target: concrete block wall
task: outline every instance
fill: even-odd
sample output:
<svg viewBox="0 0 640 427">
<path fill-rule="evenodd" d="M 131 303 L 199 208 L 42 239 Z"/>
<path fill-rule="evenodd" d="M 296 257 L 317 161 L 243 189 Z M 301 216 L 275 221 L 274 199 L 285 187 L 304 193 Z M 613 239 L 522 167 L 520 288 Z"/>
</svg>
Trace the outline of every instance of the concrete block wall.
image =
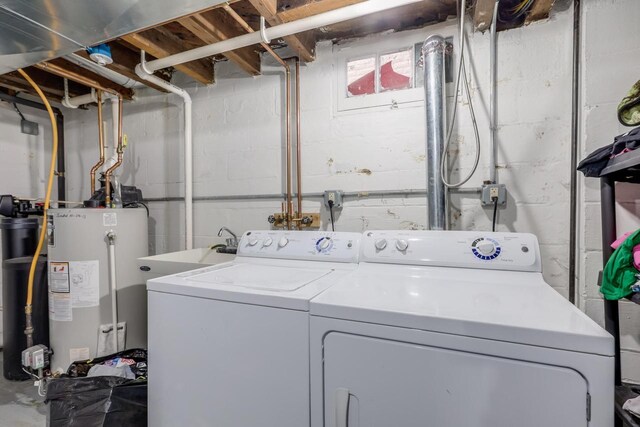
<svg viewBox="0 0 640 427">
<path fill-rule="evenodd" d="M 613 137 L 632 129 L 619 124 L 616 113 L 617 105 L 634 83 L 640 79 L 640 67 L 637 60 L 640 50 L 637 42 L 637 23 L 640 18 L 640 2 L 633 0 L 600 0 L 583 3 L 582 26 L 583 30 L 581 100 L 582 107 L 581 128 L 581 157 L 583 158 L 595 149 L 613 142 Z M 603 302 L 597 286 L 598 273 L 602 270 L 602 254 L 599 180 L 591 178 L 584 179 L 580 174 L 581 199 L 580 238 L 580 304 L 587 314 L 603 325 Z M 640 381 L 640 307 L 624 301 L 620 308 L 621 327 L 622 369 L 623 379 Z M 623 183 L 616 186 L 618 203 L 617 208 L 618 234 L 640 228 L 640 206 L 638 202 L 640 191 L 637 186 Z"/>
<path fill-rule="evenodd" d="M 499 34 L 499 116 L 498 125 L 500 180 L 508 186 L 510 197 L 506 208 L 500 209 L 498 230 L 532 232 L 539 236 L 543 252 L 546 278 L 561 293 L 566 295 L 568 255 L 568 169 L 571 107 L 571 12 L 561 10 L 546 21 Z M 408 33 L 379 35 L 338 45 L 319 44 L 317 61 L 302 67 L 303 193 L 317 193 L 330 188 L 353 192 L 425 188 L 425 143 L 424 106 L 420 103 L 345 111 L 336 110 L 338 53 L 348 47 L 355 58 L 396 37 L 406 38 Z M 195 196 L 207 196 L 271 194 L 283 192 L 283 75 L 266 56 L 264 74 L 257 78 L 248 77 L 231 64 L 218 64 L 215 85 L 208 87 L 186 84 L 194 103 Z M 147 198 L 183 195 L 182 106 L 179 98 L 140 89 L 138 101 L 126 104 L 124 128 L 131 141 L 123 169 L 123 182 L 140 186 Z M 423 229 L 427 221 L 425 197 L 397 197 L 348 199 L 338 216 L 336 230 L 358 231 L 384 228 Z M 251 228 L 268 228 L 267 216 L 280 210 L 280 200 L 253 200 L 248 196 L 246 200 L 195 202 L 195 245 L 207 245 L 223 224 L 240 233 Z M 469 33 L 471 89 L 483 146 L 479 170 L 466 187 L 477 188 L 488 176 L 487 134 L 488 34 Z M 86 197 L 88 167 L 96 157 L 95 138 L 96 132 L 95 111 L 77 112 L 67 126 L 70 155 L 79 161 L 69 165 L 71 195 L 76 198 Z M 160 253 L 183 248 L 183 206 L 182 202 L 151 203 L 151 252 Z M 477 192 L 456 192 L 451 194 L 452 228 L 490 230 L 492 211 L 481 207 Z M 461 99 L 452 148 L 454 180 L 468 171 L 474 159 L 473 133 L 466 100 Z M 434 33 L 455 37 L 456 25 L 453 21 L 411 32 L 417 43 Z M 323 228 L 328 228 L 328 215 L 317 198 L 304 201 L 304 211 L 322 212 Z"/>
</svg>

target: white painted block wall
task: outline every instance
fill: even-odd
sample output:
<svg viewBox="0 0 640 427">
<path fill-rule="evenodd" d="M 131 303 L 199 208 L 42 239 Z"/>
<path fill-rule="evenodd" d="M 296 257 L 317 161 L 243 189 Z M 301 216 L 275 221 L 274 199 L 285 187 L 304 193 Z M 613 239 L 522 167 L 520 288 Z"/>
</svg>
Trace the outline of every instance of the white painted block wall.
<svg viewBox="0 0 640 427">
<path fill-rule="evenodd" d="M 596 2 L 585 2 L 582 22 L 584 33 L 582 48 L 583 56 L 582 99 L 581 158 L 596 149 L 613 142 L 613 137 L 632 129 L 619 124 L 616 114 L 617 105 L 636 81 L 640 80 L 640 64 L 638 57 L 640 50 L 637 41 L 639 33 L 637 24 L 640 20 L 640 2 L 633 0 L 600 0 Z M 603 303 L 597 287 L 598 272 L 602 269 L 600 197 L 599 179 L 581 178 L 581 204 L 580 281 L 581 285 L 580 304 L 587 314 L 603 325 Z M 640 307 L 624 301 L 620 306 L 622 362 L 622 379 L 640 381 Z M 640 191 L 637 185 L 619 183 L 616 188 L 618 202 L 617 211 L 619 234 L 638 229 L 640 225 Z"/>
</svg>

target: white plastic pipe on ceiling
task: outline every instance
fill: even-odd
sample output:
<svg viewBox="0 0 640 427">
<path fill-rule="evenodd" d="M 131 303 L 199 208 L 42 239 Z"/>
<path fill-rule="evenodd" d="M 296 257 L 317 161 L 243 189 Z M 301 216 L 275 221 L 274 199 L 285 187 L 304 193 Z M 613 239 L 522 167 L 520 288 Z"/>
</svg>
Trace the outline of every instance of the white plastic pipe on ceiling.
<svg viewBox="0 0 640 427">
<path fill-rule="evenodd" d="M 334 24 L 380 12 L 402 6 L 420 2 L 426 0 L 370 0 L 355 4 L 305 18 L 271 27 L 258 31 L 197 48 L 151 61 L 146 63 L 146 70 L 152 73 L 161 69 L 219 54 L 264 42 L 268 40 L 272 40 Z"/>
<path fill-rule="evenodd" d="M 134 80 L 108 68 L 107 68 L 74 53 L 64 57 L 64 59 L 110 80 L 117 84 L 127 88 L 133 87 L 137 82 Z"/>
<path fill-rule="evenodd" d="M 180 96 L 184 102 L 184 130 L 185 140 L 184 144 L 185 180 L 185 246 L 187 250 L 193 249 L 193 166 L 192 143 L 192 103 L 191 98 L 187 91 L 163 80 L 153 75 L 146 67 L 145 52 L 141 50 L 141 63 L 136 66 L 135 71 L 138 76 L 145 80 L 170 92 Z"/>
</svg>

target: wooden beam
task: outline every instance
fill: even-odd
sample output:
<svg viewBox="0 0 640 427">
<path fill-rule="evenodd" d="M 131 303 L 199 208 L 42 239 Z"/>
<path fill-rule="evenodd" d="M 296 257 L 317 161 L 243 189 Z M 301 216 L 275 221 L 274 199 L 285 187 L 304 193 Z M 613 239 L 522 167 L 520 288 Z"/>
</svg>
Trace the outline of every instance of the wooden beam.
<svg viewBox="0 0 640 427">
<path fill-rule="evenodd" d="M 22 82 L 16 81 L 11 80 L 13 79 L 7 79 L 7 75 L 0 75 L 0 87 L 6 88 L 19 93 L 24 93 L 35 94 L 30 84 L 23 80 Z M 59 102 L 63 96 L 57 93 L 53 93 L 43 89 L 43 91 L 48 100 L 53 100 Z"/>
<path fill-rule="evenodd" d="M 45 71 L 32 67 L 27 67 L 24 71 L 28 74 L 31 79 L 47 94 L 53 95 L 58 98 L 64 97 L 64 84 L 63 79 Z M 1 76 L 4 82 L 14 84 L 22 90 L 37 95 L 35 91 L 25 79 L 16 71 Z M 71 97 L 87 93 L 91 90 L 84 86 L 73 82 L 69 82 L 69 94 Z"/>
<path fill-rule="evenodd" d="M 483 32 L 490 28 L 493 18 L 495 4 L 496 0 L 477 0 L 474 9 L 474 26 L 476 31 Z"/>
<path fill-rule="evenodd" d="M 302 61 L 309 62 L 315 60 L 315 47 L 316 41 L 314 32 L 307 32 L 307 33 L 288 36 L 283 38 L 289 47 L 295 51 Z M 259 14 L 263 16 L 271 26 L 279 25 L 287 21 L 278 15 L 277 0 L 248 0 L 253 7 L 257 10 Z"/>
<path fill-rule="evenodd" d="M 525 20 L 525 26 L 535 21 L 548 18 L 551 10 L 556 0 L 535 0 L 529 11 Z"/>
<path fill-rule="evenodd" d="M 142 79 L 135 73 L 135 67 L 140 61 L 140 56 L 131 50 L 120 44 L 111 42 L 109 45 L 110 46 L 113 59 L 113 63 L 105 66 L 107 68 L 131 79 L 142 83 L 157 90 L 164 92 L 168 92 L 166 90 Z M 89 60 L 89 54 L 84 50 L 79 51 L 75 53 Z M 164 75 L 158 73 L 158 76 L 166 81 L 171 80 Z"/>
<path fill-rule="evenodd" d="M 61 58 L 48 61 L 47 62 L 61 68 L 66 71 L 86 77 L 100 84 L 105 88 L 112 89 L 121 94 L 124 99 L 131 100 L 133 97 L 134 91 L 131 89 L 123 87 L 108 79 Z"/>
<path fill-rule="evenodd" d="M 139 49 L 143 50 L 158 58 L 163 58 L 186 50 L 185 43 L 176 36 L 168 32 L 156 29 L 152 29 L 143 32 L 126 35 L 122 37 L 123 40 Z M 206 85 L 212 84 L 214 80 L 213 69 L 213 62 L 209 59 L 202 59 L 174 66 L 175 68 L 197 81 Z"/>
<path fill-rule="evenodd" d="M 365 0 L 278 0 L 278 15 L 283 21 L 288 22 L 322 13 L 361 2 Z"/>
<path fill-rule="evenodd" d="M 231 16 L 220 9 L 214 9 L 201 14 L 178 20 L 179 23 L 206 44 L 210 44 L 231 38 L 246 33 L 235 21 Z M 252 46 L 240 49 L 224 53 L 225 57 L 239 65 L 245 71 L 251 75 L 260 75 L 260 55 Z"/>
</svg>

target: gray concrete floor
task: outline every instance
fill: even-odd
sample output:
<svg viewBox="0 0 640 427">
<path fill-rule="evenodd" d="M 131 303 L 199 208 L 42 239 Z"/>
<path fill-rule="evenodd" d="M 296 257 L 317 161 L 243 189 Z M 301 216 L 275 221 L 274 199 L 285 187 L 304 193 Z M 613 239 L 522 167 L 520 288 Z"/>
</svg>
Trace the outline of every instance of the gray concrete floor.
<svg viewBox="0 0 640 427">
<path fill-rule="evenodd" d="M 46 426 L 46 418 L 47 408 L 44 402 L 44 398 L 40 397 L 37 392 L 37 388 L 33 385 L 33 381 L 27 381 L 19 382 L 5 380 L 0 371 L 0 427 L 41 427 Z M 3 362 L 3 354 L 0 350 L 0 369 Z"/>
</svg>

